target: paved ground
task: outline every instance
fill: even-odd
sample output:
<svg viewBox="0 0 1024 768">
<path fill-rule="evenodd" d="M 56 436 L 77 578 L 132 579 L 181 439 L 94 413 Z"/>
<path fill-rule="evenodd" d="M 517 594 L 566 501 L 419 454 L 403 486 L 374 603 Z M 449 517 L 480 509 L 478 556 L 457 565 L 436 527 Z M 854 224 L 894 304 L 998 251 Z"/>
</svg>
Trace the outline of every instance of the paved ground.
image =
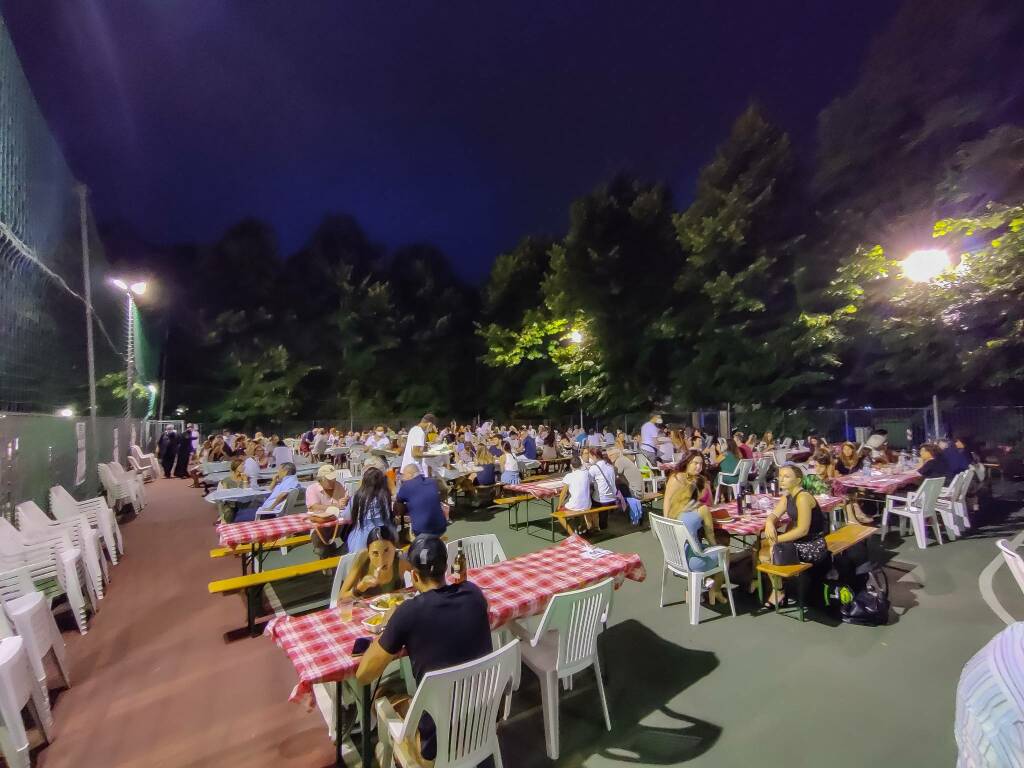
<svg viewBox="0 0 1024 768">
<path fill-rule="evenodd" d="M 613 730 L 605 733 L 594 693 L 584 674 L 562 704 L 562 766 L 779 765 L 952 765 L 956 756 L 952 733 L 955 686 L 963 663 L 1003 626 L 979 593 L 979 575 L 996 554 L 993 535 L 1015 535 L 1023 525 L 1004 503 L 987 526 L 968 539 L 921 551 L 890 536 L 897 620 L 887 627 L 869 628 L 814 621 L 805 624 L 769 614 L 752 615 L 753 599 L 738 592 L 738 618 L 704 609 L 705 622 L 691 628 L 683 602 L 658 608 L 661 554 L 650 532 L 627 532 L 604 545 L 641 554 L 650 574 L 646 583 L 627 582 L 615 597 L 612 625 L 605 636 Z M 76 685 L 56 701 L 57 739 L 35 758 L 42 768 L 105 766 L 283 766 L 329 766 L 334 756 L 321 718 L 286 700 L 295 678 L 287 659 L 266 638 L 231 640 L 245 618 L 240 600 L 207 596 L 208 581 L 237 574 L 237 563 L 206 556 L 215 539 L 212 508 L 185 481 L 161 480 L 147 488 L 150 502 L 142 516 L 123 525 L 128 554 L 113 571 L 113 582 L 87 637 L 65 632 Z M 536 682 L 526 669 L 511 719 L 500 728 L 506 766 L 548 766 Z M 504 514 L 484 513 L 454 524 L 450 536 L 494 531 L 510 557 L 545 546 L 543 540 L 506 529 Z M 1011 615 L 1024 620 L 1024 599 L 1003 567 L 993 577 L 994 594 Z M 681 597 L 683 581 L 670 587 Z"/>
</svg>

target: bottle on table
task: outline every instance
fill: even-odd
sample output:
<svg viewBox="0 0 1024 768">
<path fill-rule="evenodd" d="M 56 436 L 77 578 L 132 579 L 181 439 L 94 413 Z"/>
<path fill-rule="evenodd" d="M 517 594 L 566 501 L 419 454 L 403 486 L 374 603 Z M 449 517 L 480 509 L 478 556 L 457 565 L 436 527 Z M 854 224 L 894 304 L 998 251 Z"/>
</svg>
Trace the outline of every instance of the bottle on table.
<svg viewBox="0 0 1024 768">
<path fill-rule="evenodd" d="M 455 583 L 461 583 L 466 581 L 468 567 L 466 557 L 461 539 L 458 543 L 458 549 L 452 567 L 452 573 Z"/>
</svg>

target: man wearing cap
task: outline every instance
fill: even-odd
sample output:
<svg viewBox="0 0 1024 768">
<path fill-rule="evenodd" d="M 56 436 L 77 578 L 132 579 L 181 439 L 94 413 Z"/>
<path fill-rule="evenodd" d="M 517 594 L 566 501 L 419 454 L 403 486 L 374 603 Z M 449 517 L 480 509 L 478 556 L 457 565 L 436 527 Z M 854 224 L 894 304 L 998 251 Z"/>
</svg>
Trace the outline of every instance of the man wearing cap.
<svg viewBox="0 0 1024 768">
<path fill-rule="evenodd" d="M 641 430 L 641 450 L 653 466 L 657 466 L 658 458 L 657 448 L 658 444 L 658 438 L 663 421 L 660 414 L 652 414 L 649 420 L 642 425 Z"/>
<path fill-rule="evenodd" d="M 426 433 L 428 428 L 432 429 L 436 421 L 436 417 L 431 413 L 426 413 L 418 424 L 410 429 L 407 437 L 405 449 L 400 470 L 404 472 L 406 467 L 413 464 L 418 465 L 422 474 L 426 475 L 426 470 L 422 458 L 426 443 Z"/>
<path fill-rule="evenodd" d="M 340 508 L 344 508 L 346 500 L 346 489 L 343 483 L 339 482 L 339 470 L 331 465 L 324 465 L 319 468 L 315 481 L 308 486 L 305 493 L 306 505 L 309 512 L 322 513 L 334 506 L 336 515 Z M 325 530 L 319 529 L 315 530 L 311 540 L 314 552 L 321 558 L 331 556 L 335 547 L 333 546 L 334 538 L 330 536 L 330 529 Z"/>
<path fill-rule="evenodd" d="M 419 682 L 427 672 L 443 669 L 474 660 L 493 652 L 487 602 L 479 587 L 469 581 L 450 585 L 446 583 L 448 557 L 445 543 L 435 536 L 421 536 L 414 541 L 408 553 L 408 560 L 412 567 L 413 586 L 419 594 L 415 600 L 407 600 L 395 609 L 379 638 L 372 643 L 364 655 L 356 674 L 358 682 L 366 686 L 377 679 L 404 648 L 408 655 L 415 679 Z M 426 714 L 420 721 L 415 742 L 410 744 L 419 765 L 436 758 L 436 735 L 434 721 Z M 407 714 L 410 697 L 401 695 L 393 698 L 379 698 L 376 704 L 379 723 Z M 380 765 L 391 765 L 391 744 L 385 732 L 377 754 Z"/>
</svg>

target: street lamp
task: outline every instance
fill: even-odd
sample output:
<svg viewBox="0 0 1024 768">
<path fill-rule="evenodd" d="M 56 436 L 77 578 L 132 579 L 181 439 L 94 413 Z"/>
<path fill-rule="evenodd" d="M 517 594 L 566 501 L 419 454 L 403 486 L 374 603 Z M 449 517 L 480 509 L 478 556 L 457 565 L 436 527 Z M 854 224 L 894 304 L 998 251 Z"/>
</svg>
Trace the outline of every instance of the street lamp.
<svg viewBox="0 0 1024 768">
<path fill-rule="evenodd" d="M 583 408 L 582 385 L 582 369 L 581 367 L 579 376 L 580 396 L 580 428 L 585 430 L 583 420 Z M 577 330 L 573 330 L 568 337 L 571 344 L 581 345 L 583 341 L 583 334 Z"/>
<path fill-rule="evenodd" d="M 126 419 L 131 419 L 131 406 L 134 360 L 134 296 L 140 296 L 145 293 L 147 286 L 146 281 L 138 281 L 129 283 L 120 278 L 113 278 L 109 281 L 116 287 L 125 292 L 127 299 L 128 330 L 127 337 L 126 378 Z"/>
<path fill-rule="evenodd" d="M 947 251 L 939 249 L 917 250 L 911 253 L 900 263 L 905 276 L 913 282 L 928 282 L 936 278 L 951 265 L 950 257 Z"/>
</svg>

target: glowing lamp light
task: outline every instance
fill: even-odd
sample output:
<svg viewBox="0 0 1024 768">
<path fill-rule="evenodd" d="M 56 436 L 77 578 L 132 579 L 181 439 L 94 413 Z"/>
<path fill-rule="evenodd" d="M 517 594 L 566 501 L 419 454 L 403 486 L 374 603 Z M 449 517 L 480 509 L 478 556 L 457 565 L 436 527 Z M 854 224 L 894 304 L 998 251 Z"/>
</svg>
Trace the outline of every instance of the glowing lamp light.
<svg viewBox="0 0 1024 768">
<path fill-rule="evenodd" d="M 150 384 L 146 387 L 150 393 L 155 394 L 157 393 L 157 386 L 154 384 Z"/>
<path fill-rule="evenodd" d="M 944 250 L 934 249 L 914 251 L 910 254 L 900 263 L 906 277 L 915 282 L 928 282 L 938 277 L 941 273 L 949 268 L 951 264 L 948 252 Z"/>
<path fill-rule="evenodd" d="M 74 410 L 70 407 L 63 407 L 57 411 L 57 416 L 64 418 L 72 418 L 74 415 Z"/>
<path fill-rule="evenodd" d="M 118 278 L 113 278 L 110 282 L 115 286 L 122 290 L 126 291 L 128 290 L 128 286 L 126 282 Z"/>
<path fill-rule="evenodd" d="M 147 287 L 147 283 L 143 281 L 131 283 L 130 287 L 131 291 L 137 295 L 143 295 L 145 292 Z"/>
<path fill-rule="evenodd" d="M 583 340 L 583 336 L 581 332 L 577 330 L 575 330 L 570 333 L 569 338 L 570 341 L 575 344 L 580 344 Z"/>
</svg>

